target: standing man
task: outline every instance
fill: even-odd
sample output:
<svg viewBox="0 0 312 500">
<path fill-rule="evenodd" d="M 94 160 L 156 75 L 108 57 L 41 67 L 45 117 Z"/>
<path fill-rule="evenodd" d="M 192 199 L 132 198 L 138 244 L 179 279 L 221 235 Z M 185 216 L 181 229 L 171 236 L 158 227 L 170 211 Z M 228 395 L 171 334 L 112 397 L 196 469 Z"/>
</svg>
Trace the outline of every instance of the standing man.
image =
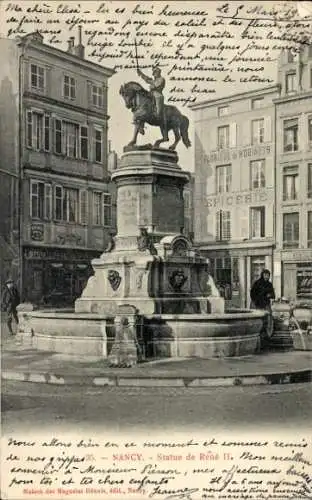
<svg viewBox="0 0 312 500">
<path fill-rule="evenodd" d="M 156 117 L 164 126 L 164 138 L 167 142 L 168 138 L 168 134 L 166 122 L 166 117 L 164 111 L 164 98 L 162 93 L 166 83 L 164 78 L 161 74 L 161 69 L 158 67 L 154 67 L 152 71 L 153 78 L 146 76 L 138 67 L 137 70 L 138 74 L 144 81 L 150 85 L 150 92 L 154 100 L 156 112 Z"/>
<path fill-rule="evenodd" d="M 7 324 L 10 334 L 14 335 L 12 327 L 12 323 L 13 317 L 17 325 L 19 322 L 17 312 L 17 307 L 20 303 L 20 298 L 18 290 L 12 279 L 8 279 L 5 284 L 5 288 L 2 297 L 2 306 L 3 310 L 7 312 Z"/>
<path fill-rule="evenodd" d="M 250 296 L 252 301 L 252 304 L 255 309 L 260 309 L 268 311 L 267 321 L 264 327 L 265 339 L 263 340 L 267 341 L 272 335 L 273 331 L 273 320 L 272 315 L 271 300 L 275 300 L 275 292 L 272 284 L 270 280 L 270 270 L 264 269 L 261 274 L 260 278 L 254 282 L 250 292 Z"/>
</svg>

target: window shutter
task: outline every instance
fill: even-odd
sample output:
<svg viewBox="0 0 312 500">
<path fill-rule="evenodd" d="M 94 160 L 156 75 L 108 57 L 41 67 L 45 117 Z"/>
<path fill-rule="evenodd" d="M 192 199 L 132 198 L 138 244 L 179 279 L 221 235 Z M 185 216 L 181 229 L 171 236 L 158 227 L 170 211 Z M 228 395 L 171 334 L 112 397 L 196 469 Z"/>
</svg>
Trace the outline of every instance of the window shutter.
<svg viewBox="0 0 312 500">
<path fill-rule="evenodd" d="M 249 239 L 249 208 L 245 207 L 240 207 L 238 216 L 240 237 L 243 239 Z"/>
<path fill-rule="evenodd" d="M 230 126 L 230 147 L 236 147 L 237 143 L 237 124 L 235 123 L 231 123 Z"/>
<path fill-rule="evenodd" d="M 50 151 L 50 116 L 46 115 L 44 117 L 44 150 L 46 151 Z"/>
<path fill-rule="evenodd" d="M 45 184 L 44 187 L 44 218 L 49 220 L 51 219 L 52 211 L 52 185 L 50 184 Z"/>
<path fill-rule="evenodd" d="M 32 113 L 31 111 L 27 111 L 26 118 L 26 146 L 31 148 L 32 146 Z"/>
<path fill-rule="evenodd" d="M 35 181 L 31 180 L 30 183 L 30 216 L 33 217 L 35 213 L 36 216 L 34 202 L 34 198 L 36 198 L 36 205 L 37 207 L 38 191 L 38 183 Z"/>
<path fill-rule="evenodd" d="M 215 227 L 215 231 L 216 239 L 219 240 L 221 239 L 221 211 L 217 211 L 216 214 Z"/>
<path fill-rule="evenodd" d="M 80 157 L 87 160 L 88 158 L 88 127 L 86 126 L 81 126 L 80 129 Z"/>
<path fill-rule="evenodd" d="M 106 227 L 110 227 L 112 223 L 112 213 L 111 198 L 111 194 L 109 193 L 104 193 L 102 194 L 103 208 L 103 225 Z"/>
<path fill-rule="evenodd" d="M 264 142 L 271 142 L 272 140 L 271 120 L 271 116 L 267 116 L 269 117 L 265 117 L 264 124 Z"/>
<path fill-rule="evenodd" d="M 201 236 L 204 240 L 207 236 L 207 239 L 212 240 L 216 240 L 216 213 L 209 210 L 206 219 L 206 228 L 205 232 Z"/>
<path fill-rule="evenodd" d="M 306 120 L 306 116 L 303 114 L 299 117 L 298 124 L 298 135 L 297 133 L 298 139 L 298 150 L 305 148 L 309 141 L 309 129 L 308 124 Z"/>
<path fill-rule="evenodd" d="M 62 122 L 60 119 L 54 118 L 54 150 L 56 154 L 62 154 L 63 150 L 62 145 Z"/>
<path fill-rule="evenodd" d="M 273 217 L 274 211 L 274 204 L 269 204 L 265 209 L 265 236 L 269 238 L 271 238 L 273 237 L 274 227 L 274 215 Z"/>
<path fill-rule="evenodd" d="M 88 104 L 91 105 L 92 105 L 92 82 L 88 81 L 87 84 L 88 101 Z"/>
<path fill-rule="evenodd" d="M 88 221 L 87 222 L 88 206 L 88 194 L 87 190 L 80 190 L 79 195 L 79 220 L 81 224 L 86 225 Z"/>
</svg>

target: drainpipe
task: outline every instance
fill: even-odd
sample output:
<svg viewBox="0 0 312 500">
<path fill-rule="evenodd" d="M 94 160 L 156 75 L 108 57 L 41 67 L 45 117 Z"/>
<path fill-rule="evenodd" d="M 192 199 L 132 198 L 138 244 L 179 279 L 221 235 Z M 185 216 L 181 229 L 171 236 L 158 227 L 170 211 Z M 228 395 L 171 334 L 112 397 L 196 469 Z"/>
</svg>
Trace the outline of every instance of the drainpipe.
<svg viewBox="0 0 312 500">
<path fill-rule="evenodd" d="M 25 46 L 22 42 L 19 46 L 21 50 L 18 61 L 18 83 L 19 89 L 18 93 L 19 99 L 19 108 L 18 138 L 18 229 L 18 234 L 19 236 L 18 241 L 20 278 L 19 283 L 19 289 L 22 302 L 24 299 L 24 279 L 23 272 L 24 274 L 23 251 L 23 173 L 22 162 L 23 154 L 22 145 L 23 103 L 22 99 L 23 93 L 23 67 L 25 48 Z"/>
<path fill-rule="evenodd" d="M 277 135 L 277 103 L 274 103 L 274 201 L 273 224 L 273 240 L 274 242 L 272 248 L 272 278 L 275 279 L 274 272 L 274 248 L 276 251 L 277 231 L 277 145 L 276 141 Z M 279 278 L 280 282 L 282 278 L 280 274 Z M 280 284 L 280 290 L 281 288 L 281 282 Z"/>
</svg>

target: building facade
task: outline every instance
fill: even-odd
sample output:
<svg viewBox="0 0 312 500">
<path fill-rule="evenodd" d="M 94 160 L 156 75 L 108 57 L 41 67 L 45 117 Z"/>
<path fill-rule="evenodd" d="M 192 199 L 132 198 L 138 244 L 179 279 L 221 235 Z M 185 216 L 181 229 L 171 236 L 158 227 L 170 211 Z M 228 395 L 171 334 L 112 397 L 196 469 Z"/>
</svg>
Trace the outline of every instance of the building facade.
<svg viewBox="0 0 312 500">
<path fill-rule="evenodd" d="M 276 246 L 274 257 L 274 283 L 278 294 L 294 300 L 307 299 L 312 299 L 312 46 L 306 46 L 299 55 L 295 56 L 287 50 L 280 55 L 278 77 L 281 88 L 281 96 L 275 100 L 276 112 Z"/>
<path fill-rule="evenodd" d="M 210 259 L 212 274 L 221 293 L 225 297 L 227 306 L 248 307 L 250 303 L 249 294 L 251 285 L 259 276 L 263 267 L 272 270 L 274 246 L 275 181 L 274 176 L 275 154 L 274 136 L 275 132 L 275 110 L 273 101 L 279 94 L 279 86 L 275 85 L 264 89 L 249 92 L 193 105 L 195 124 L 195 219 L 194 223 L 195 239 L 202 253 Z"/>
<path fill-rule="evenodd" d="M 115 188 L 111 182 L 107 166 L 107 82 L 113 71 L 84 59 L 84 48 L 81 42 L 81 32 L 77 46 L 73 37 L 69 40 L 67 53 L 45 44 L 40 34 L 33 33 L 17 40 L 2 40 L 1 59 L 8 62 L 1 80 L 1 88 L 10 87 L 4 95 L 1 90 L 1 108 L 10 107 L 11 124 L 1 123 L 11 141 L 11 146 L 1 143 L 1 164 L 10 165 L 11 171 L 18 180 L 18 188 L 15 195 L 18 212 L 12 219 L 11 226 L 16 226 L 20 285 L 23 299 L 42 304 L 72 303 L 79 294 L 92 271 L 90 263 L 93 258 L 99 256 L 106 247 L 115 228 Z"/>
</svg>

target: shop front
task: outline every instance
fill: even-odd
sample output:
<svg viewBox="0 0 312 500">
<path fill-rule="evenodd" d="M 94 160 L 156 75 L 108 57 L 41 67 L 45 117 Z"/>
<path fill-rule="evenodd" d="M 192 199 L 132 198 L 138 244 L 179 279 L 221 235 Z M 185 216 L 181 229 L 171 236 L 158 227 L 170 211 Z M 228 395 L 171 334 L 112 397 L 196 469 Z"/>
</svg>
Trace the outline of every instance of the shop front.
<svg viewBox="0 0 312 500">
<path fill-rule="evenodd" d="M 312 302 L 312 250 L 309 249 L 305 250 L 286 251 L 282 253 L 282 294 L 287 298 L 294 301 L 307 302 Z"/>
<path fill-rule="evenodd" d="M 23 282 L 24 300 L 28 301 L 41 307 L 72 307 L 76 299 L 80 296 L 85 285 L 89 277 L 93 272 L 91 264 L 91 260 L 100 256 L 101 252 L 71 249 L 40 247 L 25 247 L 23 250 Z"/>
<path fill-rule="evenodd" d="M 227 308 L 237 307 L 245 308 L 250 306 L 250 290 L 252 285 L 260 276 L 263 269 L 268 268 L 271 272 L 272 264 L 272 246 L 267 247 L 253 247 L 205 250 L 200 249 L 202 254 L 209 258 L 211 273 L 222 297 L 224 297 Z"/>
</svg>

